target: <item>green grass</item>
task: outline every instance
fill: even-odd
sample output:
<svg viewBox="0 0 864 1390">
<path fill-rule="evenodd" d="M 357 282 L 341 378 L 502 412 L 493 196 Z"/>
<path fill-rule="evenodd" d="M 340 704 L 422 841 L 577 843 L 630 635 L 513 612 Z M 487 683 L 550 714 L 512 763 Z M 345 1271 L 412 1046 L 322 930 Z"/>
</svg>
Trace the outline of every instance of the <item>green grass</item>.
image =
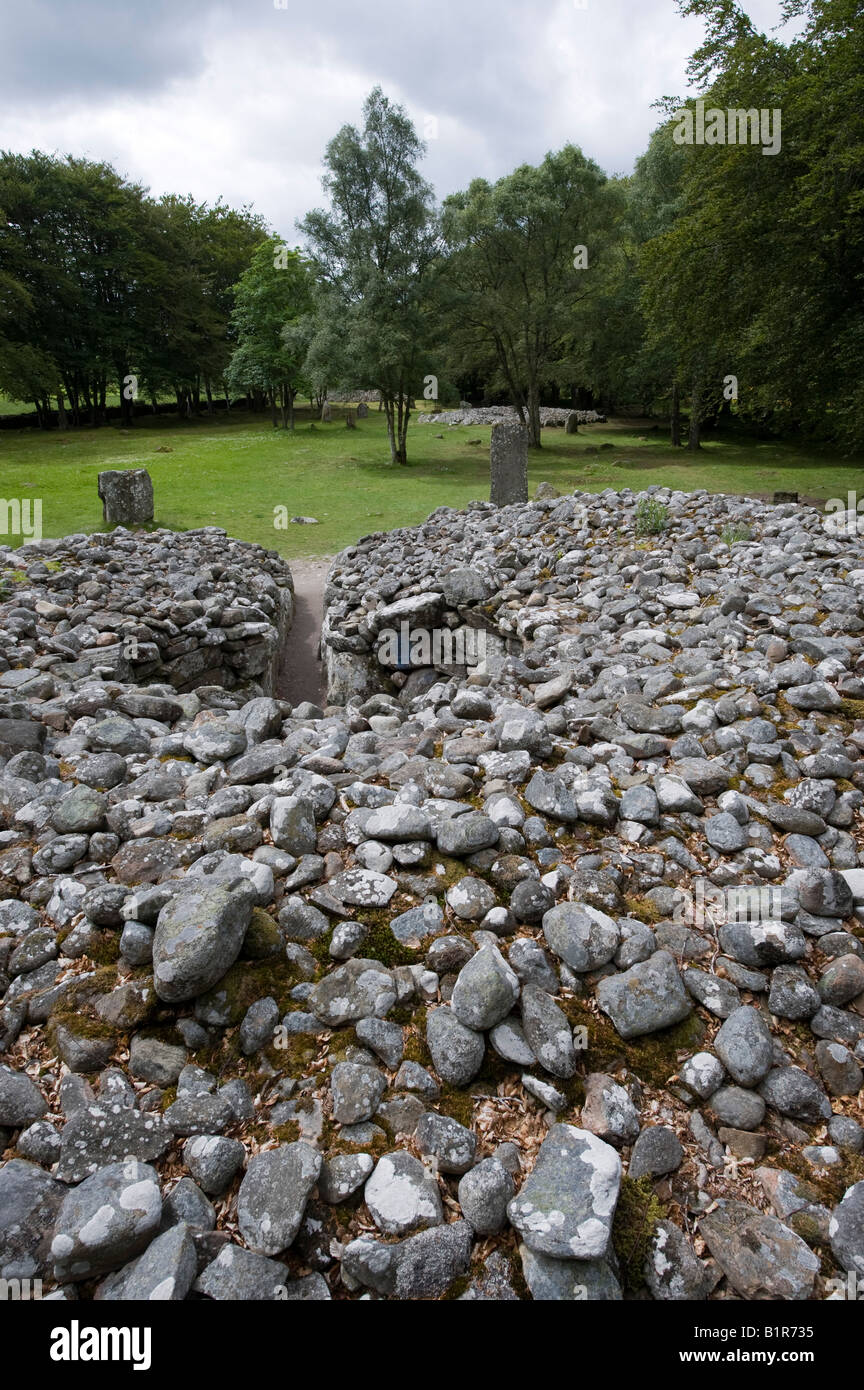
<svg viewBox="0 0 864 1390">
<path fill-rule="evenodd" d="M 310 413 L 300 411 L 295 434 L 273 430 L 268 417 L 239 414 L 192 422 L 145 416 L 128 432 L 115 425 L 61 433 L 34 430 L 0 430 L 0 498 L 42 498 L 43 534 L 48 537 L 103 528 L 96 476 L 101 469 L 147 467 L 154 481 L 157 524 L 179 530 L 212 525 L 290 556 L 332 553 L 368 533 L 417 524 L 439 505 L 462 507 L 472 498 L 489 498 L 489 427 L 410 426 L 408 467 L 391 466 L 383 417 L 374 406 L 353 432 L 346 429 L 342 407 L 334 407 L 334 423 L 310 428 Z M 727 438 L 709 442 L 697 456 L 670 448 L 663 433 L 655 435 L 626 422 L 613 422 L 566 436 L 562 430 L 544 430 L 544 448 L 530 455 L 529 478 L 532 491 L 544 479 L 563 491 L 632 487 L 636 491 L 655 483 L 686 490 L 769 495 L 776 489 L 798 491 L 803 498 L 842 497 L 859 486 L 864 459 L 839 461 L 830 454 L 788 444 Z M 290 515 L 316 516 L 321 524 L 274 529 L 274 509 L 282 505 Z M 18 544 L 21 538 L 0 535 L 1 543 Z M 588 453 L 606 442 L 615 447 Z"/>
</svg>

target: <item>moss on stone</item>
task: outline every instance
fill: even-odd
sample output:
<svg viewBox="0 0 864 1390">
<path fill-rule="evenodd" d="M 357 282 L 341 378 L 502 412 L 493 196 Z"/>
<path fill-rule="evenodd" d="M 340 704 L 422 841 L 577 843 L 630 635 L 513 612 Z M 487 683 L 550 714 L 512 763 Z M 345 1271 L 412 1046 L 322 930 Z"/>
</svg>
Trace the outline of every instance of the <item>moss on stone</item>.
<svg viewBox="0 0 864 1390">
<path fill-rule="evenodd" d="M 664 919 L 664 914 L 654 902 L 644 897 L 631 895 L 625 895 L 624 902 L 629 917 L 647 923 L 656 923 Z"/>
<path fill-rule="evenodd" d="M 240 960 L 265 960 L 279 955 L 283 948 L 283 938 L 278 924 L 273 917 L 260 907 L 255 907 L 244 940 L 240 956 Z"/>
<path fill-rule="evenodd" d="M 94 938 L 88 945 L 86 954 L 95 964 L 106 966 L 118 962 L 120 954 L 119 936 L 117 932 L 106 930 L 98 932 Z"/>
<path fill-rule="evenodd" d="M 472 1125 L 474 1108 L 472 1096 L 468 1092 L 442 1082 L 441 1088 L 440 1105 L 440 1112 L 452 1118 L 469 1129 Z"/>
<path fill-rule="evenodd" d="M 291 1119 L 279 1125 L 271 1126 L 271 1135 L 281 1143 L 286 1144 L 296 1142 L 301 1138 L 301 1127 L 299 1121 Z"/>
<path fill-rule="evenodd" d="M 864 1180 L 864 1156 L 840 1149 L 842 1162 L 830 1168 L 823 1169 L 814 1167 L 798 1151 L 784 1145 L 776 1139 L 769 1138 L 766 1157 L 771 1161 L 769 1166 L 787 1170 L 802 1181 L 815 1204 L 823 1204 L 832 1208 L 840 1202 L 848 1188 Z"/>
<path fill-rule="evenodd" d="M 118 1030 L 102 1020 L 93 1017 L 83 1012 L 72 1009 L 64 1009 L 53 1012 L 48 1028 L 48 1037 L 56 1049 L 57 1030 L 61 1027 L 74 1036 L 79 1038 L 116 1043 L 121 1038 Z"/>
<path fill-rule="evenodd" d="M 409 965 L 418 963 L 422 958 L 422 950 L 413 949 L 400 942 L 393 934 L 390 924 L 392 918 L 388 909 L 363 909 L 357 913 L 357 920 L 367 927 L 367 934 L 360 949 L 363 956 L 377 960 L 389 968 L 399 965 Z"/>
<path fill-rule="evenodd" d="M 262 961 L 237 961 L 210 991 L 201 996 L 202 1001 L 224 1002 L 228 1012 L 227 1026 L 232 1026 L 240 1022 L 252 1003 L 269 996 L 275 1000 L 281 1011 L 287 1011 L 291 1004 L 290 992 L 296 982 L 295 974 L 290 964 L 284 959 L 269 959 Z"/>
<path fill-rule="evenodd" d="M 619 1275 L 623 1290 L 635 1293 L 644 1283 L 644 1265 L 657 1224 L 666 1214 L 665 1209 L 655 1194 L 650 1176 L 646 1175 L 638 1179 L 623 1177 L 612 1225 L 612 1244 L 619 1263 Z"/>
</svg>

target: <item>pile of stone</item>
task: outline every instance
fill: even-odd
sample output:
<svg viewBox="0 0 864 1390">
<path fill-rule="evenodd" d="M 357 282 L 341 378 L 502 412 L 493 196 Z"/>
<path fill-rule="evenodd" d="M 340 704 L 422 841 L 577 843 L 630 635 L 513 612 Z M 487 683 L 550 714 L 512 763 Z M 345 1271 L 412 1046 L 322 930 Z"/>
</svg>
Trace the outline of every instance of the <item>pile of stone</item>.
<svg viewBox="0 0 864 1390">
<path fill-rule="evenodd" d="M 815 510 L 654 489 L 436 512 L 423 527 L 370 539 L 340 556 L 328 580 L 328 631 L 363 640 L 403 613 L 430 623 L 474 609 L 518 648 L 484 671 L 410 673 L 400 686 L 326 706 L 290 706 L 254 686 L 189 691 L 75 671 L 45 611 L 46 565 L 7 579 L 0 711 L 0 1278 L 40 1278 L 55 1298 L 416 1299 L 826 1298 L 864 1271 L 864 871 L 859 852 L 864 781 L 864 546 L 827 537 Z M 116 533 L 96 548 L 122 547 L 76 602 L 106 605 L 135 562 Z M 49 576 L 79 572 L 79 546 Z M 745 516 L 753 539 L 726 543 Z M 259 555 L 264 593 L 278 581 Z"/>
<path fill-rule="evenodd" d="M 482 407 L 460 406 L 459 410 L 432 412 L 418 412 L 414 422 L 422 424 L 434 423 L 438 425 L 491 425 L 519 420 L 517 411 L 512 406 Z M 554 407 L 540 407 L 540 419 L 542 427 L 566 427 L 569 418 L 574 417 L 578 425 L 606 423 L 606 416 L 597 412 Z"/>
<path fill-rule="evenodd" d="M 381 398 L 380 391 L 367 389 L 356 389 L 340 391 L 328 391 L 328 399 L 335 403 L 362 403 L 367 404 L 378 403 Z"/>
<path fill-rule="evenodd" d="M 290 571 L 277 552 L 228 538 L 224 529 L 212 527 L 180 533 L 163 530 L 135 534 L 119 526 L 110 532 L 34 542 L 14 551 L 0 546 L 0 674 L 0 698 L 51 700 L 73 682 L 89 676 L 124 682 L 162 681 L 183 692 L 208 683 L 230 688 L 256 680 L 269 692 L 280 649 L 293 617 L 293 587 Z M 15 584 L 4 600 L 4 578 L 25 571 L 27 585 Z"/>
</svg>

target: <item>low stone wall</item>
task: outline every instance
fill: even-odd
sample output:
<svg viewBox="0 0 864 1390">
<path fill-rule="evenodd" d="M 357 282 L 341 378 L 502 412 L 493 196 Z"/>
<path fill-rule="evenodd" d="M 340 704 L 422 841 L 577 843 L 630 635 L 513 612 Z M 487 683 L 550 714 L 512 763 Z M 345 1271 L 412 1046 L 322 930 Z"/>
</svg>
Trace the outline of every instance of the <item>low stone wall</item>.
<svg viewBox="0 0 864 1390">
<path fill-rule="evenodd" d="M 439 425 L 491 425 L 519 420 L 515 408 L 508 406 L 482 407 L 436 412 L 420 412 L 415 417 L 416 422 L 422 424 L 435 423 Z M 605 423 L 606 416 L 596 412 L 553 407 L 540 407 L 541 425 L 545 427 L 565 427 L 569 417 L 575 416 L 579 425 Z"/>
<path fill-rule="evenodd" d="M 88 676 L 131 683 L 162 682 L 183 693 L 205 685 L 221 685 L 229 689 L 255 682 L 263 693 L 271 693 L 281 647 L 293 619 L 293 583 L 289 567 L 276 552 L 230 538 L 216 526 L 180 533 L 163 530 L 134 534 L 120 527 L 109 533 L 71 536 L 32 543 L 16 550 L 0 547 L 0 586 L 5 572 L 8 598 L 0 604 L 0 674 L 0 691 L 8 696 L 60 690 L 72 682 Z M 14 581 L 23 572 L 29 582 L 24 593 Z"/>
</svg>

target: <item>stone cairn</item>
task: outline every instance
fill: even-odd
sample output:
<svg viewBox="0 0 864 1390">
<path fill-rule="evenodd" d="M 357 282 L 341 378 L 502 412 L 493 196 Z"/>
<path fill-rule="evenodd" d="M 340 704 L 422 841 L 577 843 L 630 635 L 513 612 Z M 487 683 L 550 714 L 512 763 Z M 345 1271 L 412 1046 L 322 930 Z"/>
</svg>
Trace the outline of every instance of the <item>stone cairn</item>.
<svg viewBox="0 0 864 1390">
<path fill-rule="evenodd" d="M 397 696 L 382 689 L 292 708 L 255 673 L 286 609 L 291 579 L 280 557 L 215 531 L 66 537 L 0 553 L 0 1279 L 37 1278 L 56 1299 L 377 1300 L 822 1300 L 864 1270 L 864 863 L 864 542 L 830 534 L 816 509 L 653 488 L 438 509 L 422 525 L 364 539 L 337 557 L 326 580 L 326 632 L 333 657 L 368 661 L 382 627 L 484 625 L 516 648 L 491 669 L 411 671 Z M 201 651 L 201 674 L 252 653 L 253 667 L 191 690 L 172 663 Z"/>
</svg>

